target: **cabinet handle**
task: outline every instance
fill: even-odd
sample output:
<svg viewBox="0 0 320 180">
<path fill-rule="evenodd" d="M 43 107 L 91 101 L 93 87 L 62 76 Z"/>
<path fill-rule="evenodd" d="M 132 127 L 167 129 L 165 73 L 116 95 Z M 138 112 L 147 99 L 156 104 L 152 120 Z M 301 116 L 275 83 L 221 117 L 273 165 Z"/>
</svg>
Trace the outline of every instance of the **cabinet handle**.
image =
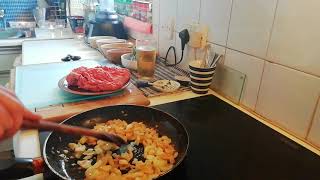
<svg viewBox="0 0 320 180">
<path fill-rule="evenodd" d="M 17 55 L 21 54 L 21 51 L 7 52 L 9 51 L 3 52 L 0 51 L 0 55 Z"/>
<path fill-rule="evenodd" d="M 6 75 L 10 74 L 10 70 L 2 70 L 1 72 L 0 70 L 0 75 Z"/>
</svg>

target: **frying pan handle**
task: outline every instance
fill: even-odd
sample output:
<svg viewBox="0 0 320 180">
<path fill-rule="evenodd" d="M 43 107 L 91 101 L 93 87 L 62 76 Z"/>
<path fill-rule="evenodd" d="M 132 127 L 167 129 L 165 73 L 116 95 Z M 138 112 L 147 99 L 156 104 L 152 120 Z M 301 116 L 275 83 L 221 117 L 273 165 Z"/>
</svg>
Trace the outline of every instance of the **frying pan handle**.
<svg viewBox="0 0 320 180">
<path fill-rule="evenodd" d="M 0 169 L 0 175 L 1 179 L 19 179 L 35 175 L 43 172 L 44 166 L 44 160 L 41 158 L 33 158 L 35 159 L 27 158 L 14 158 L 16 159 L 9 160 L 5 160 L 3 161 L 8 161 L 8 167 L 3 169 Z"/>
</svg>

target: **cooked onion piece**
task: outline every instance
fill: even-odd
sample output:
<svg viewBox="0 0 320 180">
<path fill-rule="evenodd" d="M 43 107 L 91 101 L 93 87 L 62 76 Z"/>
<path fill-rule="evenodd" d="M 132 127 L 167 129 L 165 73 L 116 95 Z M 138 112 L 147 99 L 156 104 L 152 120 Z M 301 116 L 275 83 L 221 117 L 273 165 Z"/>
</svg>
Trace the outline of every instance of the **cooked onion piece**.
<svg viewBox="0 0 320 180">
<path fill-rule="evenodd" d="M 160 136 L 155 129 L 149 128 L 141 122 L 133 122 L 129 124 L 122 120 L 117 119 L 108 121 L 105 123 L 97 124 L 93 130 L 115 134 L 130 142 L 126 147 L 124 152 L 114 144 L 93 138 L 84 136 L 76 143 L 69 143 L 69 147 L 74 154 L 74 156 L 78 159 L 77 164 L 83 168 L 86 169 L 85 174 L 87 180 L 109 179 L 126 180 L 136 179 L 147 180 L 156 178 L 173 168 L 176 158 L 178 154 L 173 145 L 170 138 L 166 136 Z M 138 160 L 134 155 L 134 147 L 137 145 L 143 145 L 144 149 L 143 155 L 143 159 Z M 95 162 L 93 159 L 96 157 Z"/>
</svg>

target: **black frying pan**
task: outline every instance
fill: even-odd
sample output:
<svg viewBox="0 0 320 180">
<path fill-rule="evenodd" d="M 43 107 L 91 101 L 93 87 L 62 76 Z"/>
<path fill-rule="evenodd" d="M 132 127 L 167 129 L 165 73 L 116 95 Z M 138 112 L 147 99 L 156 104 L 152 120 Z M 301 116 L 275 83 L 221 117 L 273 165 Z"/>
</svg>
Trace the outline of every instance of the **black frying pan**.
<svg viewBox="0 0 320 180">
<path fill-rule="evenodd" d="M 173 169 L 180 164 L 186 155 L 189 143 L 188 133 L 182 124 L 174 117 L 166 113 L 156 109 L 148 107 L 129 105 L 121 105 L 115 106 L 105 107 L 88 111 L 74 116 L 62 122 L 64 124 L 92 128 L 97 123 L 107 122 L 108 120 L 117 119 L 125 120 L 128 124 L 134 121 L 138 122 L 142 122 L 148 126 L 156 129 L 160 135 L 166 135 L 171 138 L 174 145 L 179 154 Z M 78 165 L 74 166 L 73 163 L 77 164 L 75 160 L 70 159 L 66 162 L 63 157 L 58 155 L 63 154 L 63 150 L 68 149 L 68 143 L 77 141 L 80 137 L 78 136 L 72 136 L 56 132 L 52 132 L 48 137 L 44 145 L 43 154 L 44 159 L 48 167 L 58 176 L 64 179 L 84 179 L 84 170 L 80 169 Z"/>
</svg>

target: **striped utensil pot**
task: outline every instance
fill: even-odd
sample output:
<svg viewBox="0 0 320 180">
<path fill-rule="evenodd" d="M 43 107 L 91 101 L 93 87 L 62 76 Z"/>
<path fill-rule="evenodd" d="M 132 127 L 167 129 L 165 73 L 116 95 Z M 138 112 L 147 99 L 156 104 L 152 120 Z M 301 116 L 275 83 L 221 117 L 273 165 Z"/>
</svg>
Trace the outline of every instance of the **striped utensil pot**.
<svg viewBox="0 0 320 180">
<path fill-rule="evenodd" d="M 215 72 L 216 66 L 212 67 L 201 67 L 199 62 L 195 61 L 192 61 L 189 65 L 189 71 L 191 82 L 191 88 L 194 93 L 201 94 L 206 94 L 208 91 L 210 86 Z"/>
</svg>

